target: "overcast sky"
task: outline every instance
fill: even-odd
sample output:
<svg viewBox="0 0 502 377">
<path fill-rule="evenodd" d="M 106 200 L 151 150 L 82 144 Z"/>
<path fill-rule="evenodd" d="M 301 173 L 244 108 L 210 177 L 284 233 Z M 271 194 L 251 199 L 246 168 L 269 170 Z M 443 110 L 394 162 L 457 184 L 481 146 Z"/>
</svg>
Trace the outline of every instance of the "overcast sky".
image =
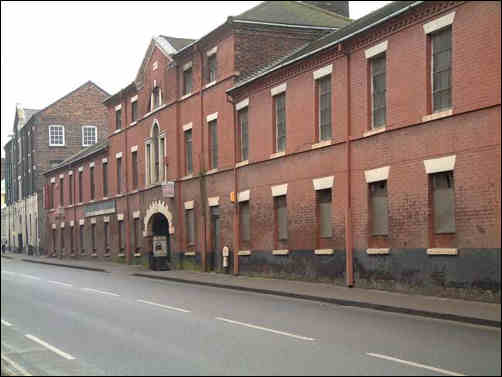
<svg viewBox="0 0 502 377">
<path fill-rule="evenodd" d="M 1 133 L 2 157 L 4 153 L 3 147 L 8 140 L 8 135 L 12 132 L 16 103 L 21 103 L 24 108 L 42 109 L 90 79 L 112 95 L 133 81 L 152 37 L 161 34 L 176 37 L 198 39 L 226 21 L 228 16 L 235 16 L 257 5 L 261 1 L 228 1 L 104 2 L 41 2 L 1 1 Z M 356 19 L 390 2 L 386 1 L 349 1 L 350 17 Z"/>
</svg>

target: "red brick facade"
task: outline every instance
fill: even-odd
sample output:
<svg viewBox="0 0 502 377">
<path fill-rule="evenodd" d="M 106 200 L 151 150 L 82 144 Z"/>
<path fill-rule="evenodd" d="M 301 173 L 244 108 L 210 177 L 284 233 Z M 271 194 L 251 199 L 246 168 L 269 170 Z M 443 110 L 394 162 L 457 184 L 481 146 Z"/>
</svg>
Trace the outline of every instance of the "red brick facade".
<svg viewBox="0 0 502 377">
<path fill-rule="evenodd" d="M 108 158 L 108 197 L 115 200 L 117 211 L 109 216 L 111 233 L 115 233 L 117 214 L 123 214 L 128 239 L 124 259 L 132 263 L 136 250 L 132 250 L 134 213 L 139 210 L 141 229 L 138 255 L 151 251 L 150 209 L 165 209 L 172 227 L 170 242 L 173 260 L 185 261 L 185 268 L 193 263 L 205 271 L 211 268 L 213 246 L 210 207 L 217 197 L 221 230 L 219 245 L 231 247 L 233 272 L 310 278 L 324 273 L 308 273 L 308 258 L 325 258 L 313 252 L 336 254 L 341 261 L 335 269 L 340 272 L 331 280 L 352 281 L 345 275 L 345 250 L 365 252 L 370 247 L 426 253 L 426 248 L 493 249 L 500 255 L 501 186 L 500 107 L 500 4 L 493 2 L 433 2 L 420 5 L 322 51 L 281 68 L 227 93 L 237 83 L 238 75 L 275 58 L 270 52 L 278 47 L 276 38 L 266 39 L 264 31 L 259 45 L 240 28 L 235 32 L 224 27 L 174 56 L 165 56 L 157 46 L 145 66 L 142 81 L 107 100 L 110 130 L 108 152 L 82 162 L 86 175 L 90 161 L 95 161 L 97 200 L 101 200 L 101 158 Z M 433 120 L 431 106 L 429 37 L 424 31 L 424 24 L 455 11 L 452 27 L 452 110 Z M 454 155 L 455 205 L 455 234 L 435 235 L 431 225 L 430 184 L 424 161 Z M 369 63 L 365 51 L 387 40 L 386 55 L 387 118 L 385 128 L 371 135 L 371 113 Z M 372 237 L 369 231 L 369 191 L 364 172 L 389 166 L 387 179 L 389 231 L 387 236 Z M 160 183 L 146 184 L 145 151 L 154 124 L 158 124 L 161 136 L 165 134 L 166 180 L 176 182 L 175 198 L 163 198 Z M 313 72 L 331 64 L 331 141 L 317 146 L 315 81 Z M 332 176 L 332 238 L 320 239 L 314 180 Z M 285 155 L 274 156 L 274 115 L 272 89 L 285 82 L 287 138 Z M 287 184 L 288 241 L 277 243 L 275 233 L 272 186 Z M 236 140 L 237 119 L 234 105 L 248 97 L 249 155 L 248 164 L 238 164 Z M 239 241 L 238 206 L 231 201 L 231 193 L 248 191 L 251 215 L 251 242 Z M 209 138 L 207 117 L 218 113 L 218 170 L 209 171 Z M 209 50 L 216 46 L 218 67 L 217 82 L 209 87 L 201 75 Z M 263 260 L 289 257 L 271 255 L 278 248 L 290 251 L 291 271 L 261 264 Z M 195 245 L 187 245 L 185 213 L 192 200 L 195 213 Z M 193 174 L 186 176 L 184 130 L 192 129 Z M 183 67 L 192 61 L 193 94 L 183 97 Z M 150 112 L 149 103 L 154 83 L 162 89 L 162 106 Z M 139 190 L 132 190 L 132 148 L 137 147 Z M 354 262 L 356 284 L 364 279 L 364 256 Z M 140 120 L 131 124 L 131 98 L 137 94 Z M 122 153 L 122 192 L 117 194 L 117 153 Z M 283 48 L 290 51 L 304 43 L 304 35 L 296 34 Z M 116 106 L 122 106 L 122 130 L 114 132 Z M 75 225 L 85 217 L 84 205 L 72 209 Z M 110 240 L 112 257 L 120 255 L 116 241 Z M 103 217 L 96 216 L 97 229 L 103 228 Z M 239 250 L 250 250 L 251 256 L 238 255 Z M 250 268 L 254 259 L 261 266 L 258 270 Z M 259 49 L 265 58 L 252 54 Z M 98 237 L 98 250 L 104 242 Z M 321 270 L 319 262 L 311 262 Z"/>
</svg>

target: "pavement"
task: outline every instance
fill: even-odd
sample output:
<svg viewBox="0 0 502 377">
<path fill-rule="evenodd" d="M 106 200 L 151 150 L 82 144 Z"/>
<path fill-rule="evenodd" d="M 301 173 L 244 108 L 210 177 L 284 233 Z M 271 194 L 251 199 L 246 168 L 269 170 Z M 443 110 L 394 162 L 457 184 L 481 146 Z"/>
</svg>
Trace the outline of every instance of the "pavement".
<svg viewBox="0 0 502 377">
<path fill-rule="evenodd" d="M 212 273 L 205 273 L 179 270 L 167 271 L 152 271 L 141 265 L 130 265 L 101 261 L 80 261 L 68 259 L 61 260 L 53 258 L 28 256 L 21 254 L 9 254 L 5 257 L 29 263 L 43 264 L 115 274 L 125 274 L 139 277 L 172 281 L 182 283 L 191 284 L 296 298 L 333 304 L 371 309 L 474 324 L 501 328 L 501 303 L 489 303 L 420 295 L 399 293 L 372 289 L 352 288 L 323 283 L 315 283 L 278 279 L 260 278 Z"/>
</svg>

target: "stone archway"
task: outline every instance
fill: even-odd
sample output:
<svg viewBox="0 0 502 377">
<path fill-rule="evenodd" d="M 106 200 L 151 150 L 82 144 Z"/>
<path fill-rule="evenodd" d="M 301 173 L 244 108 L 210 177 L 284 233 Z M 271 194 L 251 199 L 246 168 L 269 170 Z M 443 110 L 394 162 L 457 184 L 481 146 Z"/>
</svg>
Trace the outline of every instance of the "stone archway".
<svg viewBox="0 0 502 377">
<path fill-rule="evenodd" d="M 143 237 L 152 237 L 152 222 L 150 221 L 151 217 L 158 213 L 160 213 L 165 216 L 169 223 L 169 234 L 172 235 L 174 234 L 175 230 L 173 223 L 173 216 L 168 207 L 166 203 L 162 201 L 153 201 L 150 205 L 146 212 L 144 219 L 144 229 Z"/>
</svg>

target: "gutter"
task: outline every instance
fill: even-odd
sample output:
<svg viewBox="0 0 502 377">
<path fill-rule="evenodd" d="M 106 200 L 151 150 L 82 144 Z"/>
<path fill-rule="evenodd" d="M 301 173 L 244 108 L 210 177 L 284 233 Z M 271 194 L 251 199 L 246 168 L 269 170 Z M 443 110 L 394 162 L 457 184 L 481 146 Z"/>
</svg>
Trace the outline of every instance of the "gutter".
<svg viewBox="0 0 502 377">
<path fill-rule="evenodd" d="M 280 69 L 312 55 L 316 54 L 316 53 L 329 48 L 367 30 L 384 22 L 405 12 L 423 3 L 425 1 L 418 1 L 387 16 L 350 34 L 332 42 L 315 50 L 298 57 L 286 63 L 281 64 L 272 70 L 267 71 L 256 76 L 250 79 L 245 81 L 238 85 L 226 91 L 227 94 L 258 79 L 270 73 Z"/>
</svg>

